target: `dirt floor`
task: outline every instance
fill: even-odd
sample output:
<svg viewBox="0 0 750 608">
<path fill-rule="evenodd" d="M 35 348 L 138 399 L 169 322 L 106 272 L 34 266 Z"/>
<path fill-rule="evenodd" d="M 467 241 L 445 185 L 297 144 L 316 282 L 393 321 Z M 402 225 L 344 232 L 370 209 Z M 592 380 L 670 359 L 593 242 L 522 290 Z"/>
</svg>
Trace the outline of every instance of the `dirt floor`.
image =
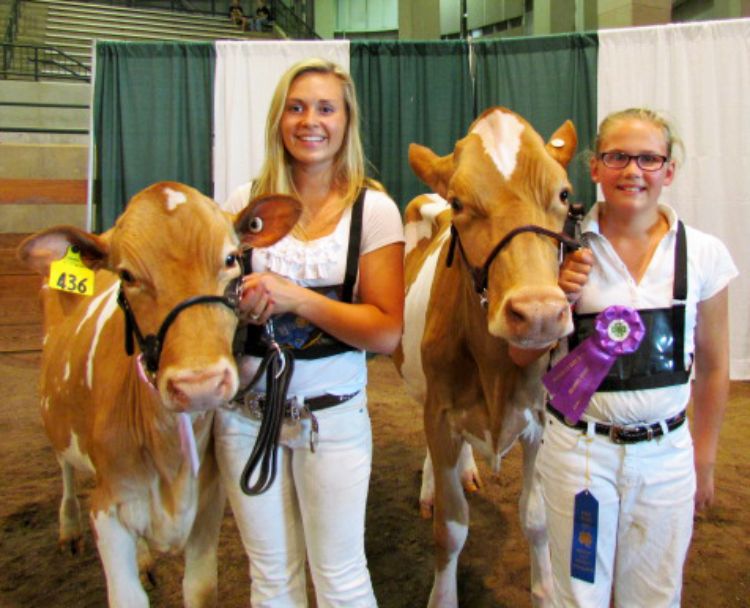
<svg viewBox="0 0 750 608">
<path fill-rule="evenodd" d="M 0 404 L 0 486 L 2 490 L 0 505 L 0 606 L 7 608 L 65 608 L 106 606 L 104 578 L 90 531 L 86 534 L 86 550 L 79 556 L 57 553 L 57 512 L 61 490 L 58 468 L 41 428 L 36 395 L 39 352 L 0 353 L 0 372 L 6 397 Z M 417 502 L 424 442 L 419 407 L 408 399 L 389 359 L 377 357 L 370 362 L 370 400 L 375 442 L 374 463 L 367 519 L 367 548 L 376 595 L 382 608 L 425 606 L 432 577 L 431 524 L 418 518 Z M 698 520 L 685 575 L 684 606 L 706 608 L 750 606 L 750 509 L 750 452 L 747 438 L 750 433 L 750 383 L 733 383 L 731 402 L 722 434 L 717 477 L 718 494 L 716 507 Z M 472 522 L 468 542 L 460 559 L 459 582 L 462 607 L 528 607 L 528 552 L 519 527 L 516 507 L 520 484 L 520 448 L 515 447 L 504 462 L 500 477 L 493 480 L 484 467 L 485 488 L 470 498 Z M 230 608 L 248 605 L 247 563 L 228 510 L 220 539 L 219 605 Z M 157 586 L 148 590 L 153 607 L 181 607 L 180 581 L 182 569 L 180 556 L 162 556 L 156 565 Z M 90 482 L 79 487 L 85 502 Z"/>
</svg>

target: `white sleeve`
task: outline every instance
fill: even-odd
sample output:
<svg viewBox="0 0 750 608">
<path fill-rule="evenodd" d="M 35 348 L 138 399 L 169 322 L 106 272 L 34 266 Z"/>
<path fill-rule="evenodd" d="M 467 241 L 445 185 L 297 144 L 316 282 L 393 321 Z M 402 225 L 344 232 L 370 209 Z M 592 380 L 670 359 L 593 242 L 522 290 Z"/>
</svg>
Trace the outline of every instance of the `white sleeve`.
<svg viewBox="0 0 750 608">
<path fill-rule="evenodd" d="M 701 301 L 709 299 L 725 287 L 739 274 L 736 266 L 726 245 L 715 236 L 686 227 L 688 251 L 695 246 L 698 250 L 699 270 L 698 268 L 700 286 L 699 299 Z"/>
<path fill-rule="evenodd" d="M 363 227 L 360 251 L 360 256 L 387 245 L 404 242 L 404 231 L 402 218 L 399 208 L 391 198 L 383 192 L 368 189 L 366 193 L 363 212 Z"/>
<path fill-rule="evenodd" d="M 235 189 L 225 201 L 219 204 L 222 209 L 227 212 L 237 214 L 249 204 L 252 182 L 249 182 Z"/>
</svg>

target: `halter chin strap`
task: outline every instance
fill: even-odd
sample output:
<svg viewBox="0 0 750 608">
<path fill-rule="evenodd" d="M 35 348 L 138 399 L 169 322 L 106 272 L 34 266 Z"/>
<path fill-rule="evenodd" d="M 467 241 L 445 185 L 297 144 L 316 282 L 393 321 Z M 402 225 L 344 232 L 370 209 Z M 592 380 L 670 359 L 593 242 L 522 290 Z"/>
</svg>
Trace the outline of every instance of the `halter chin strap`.
<svg viewBox="0 0 750 608">
<path fill-rule="evenodd" d="M 157 373 L 162 349 L 167 331 L 181 312 L 190 307 L 200 304 L 222 304 L 236 314 L 238 309 L 240 280 L 236 279 L 229 284 L 225 296 L 205 295 L 190 297 L 176 305 L 165 318 L 156 334 L 143 335 L 140 329 L 121 285 L 118 295 L 118 303 L 124 313 L 126 322 L 125 331 L 125 352 L 131 357 L 134 353 L 134 338 L 142 354 L 146 367 L 146 371 L 152 376 Z"/>
<path fill-rule="evenodd" d="M 528 232 L 550 237 L 558 241 L 567 252 L 574 251 L 581 247 L 580 240 L 562 232 L 556 232 L 537 225 L 526 225 L 520 226 L 508 232 L 494 247 L 481 267 L 475 267 L 470 264 L 467 258 L 457 228 L 451 223 L 451 239 L 446 261 L 447 268 L 452 265 L 457 247 L 472 279 L 475 291 L 482 297 L 482 305 L 486 305 L 486 293 L 488 285 L 488 276 L 491 265 L 497 256 L 510 242 L 517 235 Z M 576 207 L 569 214 L 575 222 L 579 222 L 582 208 Z"/>
</svg>

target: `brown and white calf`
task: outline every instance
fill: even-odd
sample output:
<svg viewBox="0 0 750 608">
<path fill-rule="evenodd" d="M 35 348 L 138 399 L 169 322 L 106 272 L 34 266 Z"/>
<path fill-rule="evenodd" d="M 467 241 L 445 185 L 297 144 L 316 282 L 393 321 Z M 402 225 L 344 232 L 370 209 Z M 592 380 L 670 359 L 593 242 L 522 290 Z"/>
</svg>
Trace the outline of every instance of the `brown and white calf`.
<svg viewBox="0 0 750 608">
<path fill-rule="evenodd" d="M 543 505 L 533 482 L 532 469 L 541 434 L 543 359 L 522 369 L 512 362 L 509 346 L 531 349 L 547 347 L 572 330 L 569 306 L 557 283 L 560 232 L 567 214 L 570 185 L 564 168 L 573 156 L 578 141 L 571 122 L 562 125 L 547 144 L 523 118 L 502 107 L 484 111 L 448 156 L 439 157 L 427 148 L 412 144 L 408 156 L 414 172 L 435 192 L 412 200 L 406 210 L 406 296 L 404 337 L 394 359 L 411 392 L 424 404 L 424 425 L 429 449 L 421 497 L 423 509 L 434 500 L 435 578 L 430 598 L 430 606 L 457 606 L 456 564 L 468 532 L 469 512 L 461 481 L 471 483 L 471 446 L 487 458 L 496 472 L 502 457 L 519 437 L 524 449 L 524 487 L 520 502 L 522 526 L 532 548 L 532 597 L 537 604 L 545 604 L 551 591 L 550 565 Z"/>
<path fill-rule="evenodd" d="M 148 598 L 140 583 L 138 561 L 141 543 L 160 551 L 185 550 L 184 601 L 188 607 L 216 605 L 218 535 L 225 503 L 211 444 L 212 411 L 235 395 L 239 379 L 231 345 L 238 320 L 229 300 L 219 301 L 240 273 L 238 257 L 241 246 L 268 245 L 284 235 L 298 219 L 299 204 L 286 196 L 255 201 L 232 222 L 211 199 L 182 184 L 163 181 L 135 194 L 113 228 L 100 236 L 71 227 L 55 227 L 29 237 L 19 248 L 19 257 L 47 278 L 52 262 L 63 257 L 70 245 L 77 247 L 85 264 L 96 270 L 93 298 L 42 287 L 45 330 L 41 369 L 41 401 L 43 424 L 62 467 L 63 497 L 60 512 L 60 543 L 76 548 L 82 541 L 80 510 L 74 487 L 74 468 L 94 473 L 96 485 L 91 494 L 90 518 L 106 577 L 109 605 L 128 608 L 148 606 Z M 151 366 L 153 384 L 125 351 L 126 323 L 117 301 L 121 291 L 141 335 L 156 334 L 171 311 L 181 308 L 168 327 Z M 181 448 L 180 423 L 184 440 L 195 439 L 194 450 Z M 185 306 L 186 301 L 197 296 L 208 296 L 210 300 Z"/>
</svg>

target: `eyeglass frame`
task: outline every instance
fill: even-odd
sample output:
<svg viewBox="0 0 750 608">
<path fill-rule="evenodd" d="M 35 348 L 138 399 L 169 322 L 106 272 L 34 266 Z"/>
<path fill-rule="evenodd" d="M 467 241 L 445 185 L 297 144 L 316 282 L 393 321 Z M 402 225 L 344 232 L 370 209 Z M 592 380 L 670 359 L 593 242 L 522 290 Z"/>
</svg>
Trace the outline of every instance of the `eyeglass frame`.
<svg viewBox="0 0 750 608">
<path fill-rule="evenodd" d="M 644 171 L 653 172 L 661 170 L 670 160 L 670 158 L 666 156 L 657 154 L 645 153 L 633 155 L 618 151 L 599 152 L 596 156 L 606 167 L 613 169 L 624 169 L 634 160 L 639 168 Z M 604 158 L 607 155 L 612 155 L 613 153 L 627 158 L 627 162 L 620 166 L 615 166 L 608 163 Z M 647 168 L 641 165 L 641 159 L 643 156 L 657 158 L 662 161 L 658 168 Z"/>
</svg>

